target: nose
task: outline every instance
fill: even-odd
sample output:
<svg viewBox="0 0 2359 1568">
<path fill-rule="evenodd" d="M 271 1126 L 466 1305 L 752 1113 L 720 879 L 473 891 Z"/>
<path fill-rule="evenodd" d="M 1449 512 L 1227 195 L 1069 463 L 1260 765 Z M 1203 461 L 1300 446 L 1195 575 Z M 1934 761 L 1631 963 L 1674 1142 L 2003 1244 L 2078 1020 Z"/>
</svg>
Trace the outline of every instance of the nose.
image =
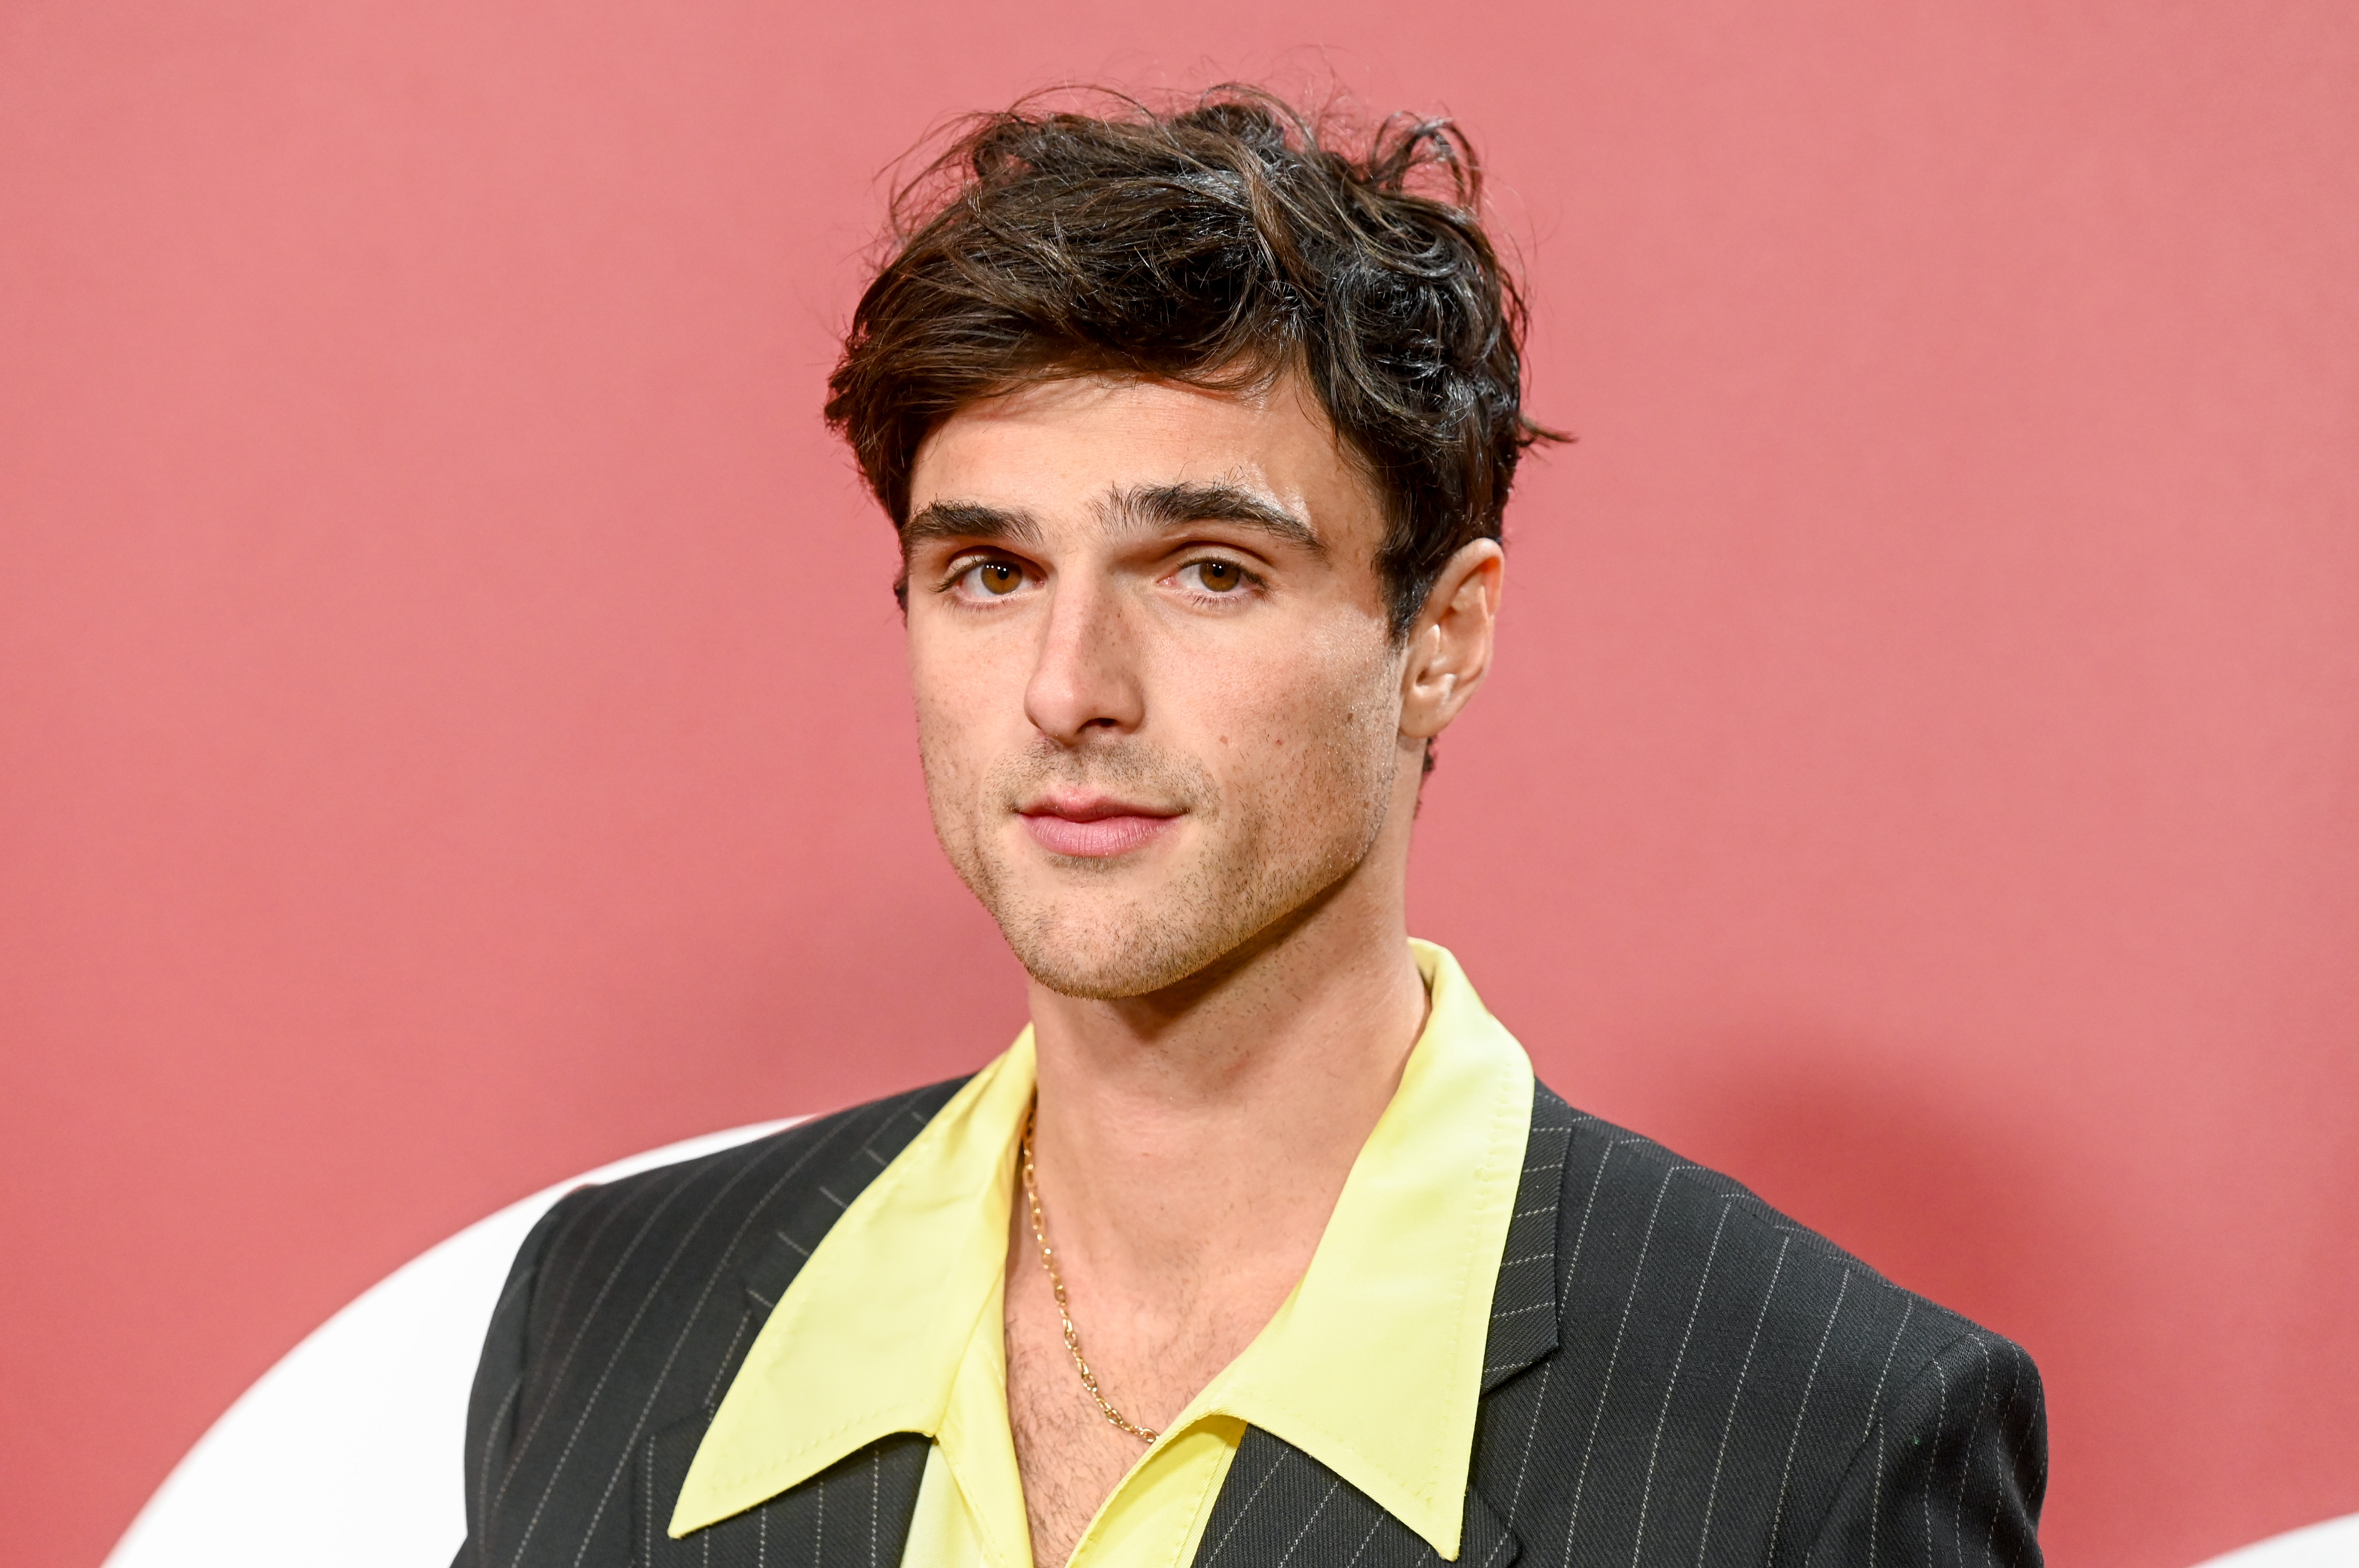
<svg viewBox="0 0 2359 1568">
<path fill-rule="evenodd" d="M 1039 732 L 1063 746 L 1082 746 L 1097 735 L 1121 735 L 1135 730 L 1144 719 L 1144 693 L 1118 598 L 1105 587 L 1076 575 L 1060 578 L 1051 588 L 1035 661 L 1025 692 L 1026 715 Z"/>
</svg>

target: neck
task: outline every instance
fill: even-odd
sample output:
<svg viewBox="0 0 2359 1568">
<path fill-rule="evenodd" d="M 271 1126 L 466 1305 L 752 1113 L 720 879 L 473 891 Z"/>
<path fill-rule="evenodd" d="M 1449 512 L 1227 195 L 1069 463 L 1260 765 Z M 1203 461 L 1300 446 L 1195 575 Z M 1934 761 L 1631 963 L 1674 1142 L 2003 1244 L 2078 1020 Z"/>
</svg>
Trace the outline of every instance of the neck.
<svg viewBox="0 0 2359 1568">
<path fill-rule="evenodd" d="M 1068 998 L 1035 985 L 1031 996 L 1039 1078 L 1036 1150 L 1060 1247 L 1113 1293 L 1197 1292 L 1225 1275 L 1293 1279 L 1307 1262 L 1358 1151 L 1391 1098 L 1426 1015 L 1426 993 L 1408 946 L 1401 888 L 1406 855 L 1376 855 L 1294 920 L 1169 992 L 1113 1001 Z"/>
</svg>

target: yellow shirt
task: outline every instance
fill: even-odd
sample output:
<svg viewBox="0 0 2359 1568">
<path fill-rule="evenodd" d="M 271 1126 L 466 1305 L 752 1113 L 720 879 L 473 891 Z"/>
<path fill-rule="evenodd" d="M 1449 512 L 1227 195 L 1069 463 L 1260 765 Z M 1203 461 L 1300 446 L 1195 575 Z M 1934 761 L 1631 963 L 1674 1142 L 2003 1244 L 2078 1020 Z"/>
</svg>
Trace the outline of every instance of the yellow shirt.
<svg viewBox="0 0 2359 1568">
<path fill-rule="evenodd" d="M 1259 1334 L 1145 1451 L 1081 1537 L 1071 1568 L 1186 1568 L 1246 1426 L 1258 1427 L 1321 1462 L 1452 1561 L 1457 1559 L 1491 1301 L 1521 1172 L 1534 1084 L 1528 1059 L 1484 1007 L 1447 951 L 1412 942 L 1431 1006 L 1396 1094 L 1357 1157 L 1305 1276 Z M 1027 1519 L 1006 1410 L 1003 1290 L 1018 1140 L 1036 1075 L 1030 1029 L 969 1082 L 854 1201 L 818 1246 L 756 1338 L 693 1460 L 669 1528 L 675 1539 L 764 1502 L 888 1434 L 918 1432 L 934 1440 L 902 1562 L 910 1568 L 1032 1568 Z"/>
</svg>

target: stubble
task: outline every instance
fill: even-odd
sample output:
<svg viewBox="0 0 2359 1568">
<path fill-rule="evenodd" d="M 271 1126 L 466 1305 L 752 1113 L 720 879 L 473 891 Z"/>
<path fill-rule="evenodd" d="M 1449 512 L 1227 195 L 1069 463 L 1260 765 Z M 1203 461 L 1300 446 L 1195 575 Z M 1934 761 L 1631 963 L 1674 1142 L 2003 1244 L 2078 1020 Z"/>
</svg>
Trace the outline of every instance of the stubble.
<svg viewBox="0 0 2359 1568">
<path fill-rule="evenodd" d="M 1042 736 L 969 787 L 940 746 L 920 744 L 938 836 L 959 876 L 995 918 L 1011 949 L 1034 978 L 1050 990 L 1074 997 L 1116 1000 L 1164 990 L 1216 964 L 1321 898 L 1364 861 L 1385 823 L 1397 763 L 1392 725 L 1366 708 L 1354 708 L 1308 737 L 1253 788 L 1223 789 L 1212 772 L 1191 757 L 1129 735 L 1067 747 Z M 1145 875 L 1131 858 L 1046 857 L 1010 831 L 1016 804 L 1051 788 L 1180 809 L 1187 814 L 1187 836 L 1160 875 Z"/>
</svg>

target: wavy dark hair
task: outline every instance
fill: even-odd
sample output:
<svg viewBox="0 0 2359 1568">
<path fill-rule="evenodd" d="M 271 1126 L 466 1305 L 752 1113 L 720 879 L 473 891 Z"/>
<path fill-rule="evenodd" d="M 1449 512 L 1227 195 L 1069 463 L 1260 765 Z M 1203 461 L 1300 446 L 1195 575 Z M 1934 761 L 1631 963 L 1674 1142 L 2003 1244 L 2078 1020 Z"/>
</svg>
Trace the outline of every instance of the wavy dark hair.
<svg viewBox="0 0 2359 1568">
<path fill-rule="evenodd" d="M 1107 93 L 1088 114 L 1037 98 L 962 123 L 949 147 L 895 193 L 886 260 L 857 304 L 825 408 L 897 528 L 907 522 L 912 466 L 922 441 L 959 407 L 1031 383 L 1080 375 L 1130 375 L 1236 391 L 1299 373 L 1384 499 L 1387 529 L 1377 556 L 1395 637 L 1407 635 L 1445 561 L 1472 539 L 1497 537 L 1517 458 L 1535 441 L 1558 439 L 1521 413 L 1522 296 L 1479 223 L 1482 176 L 1475 152 L 1452 121 L 1396 115 L 1353 138 L 1256 88 L 1227 85 L 1166 112 Z"/>
</svg>

